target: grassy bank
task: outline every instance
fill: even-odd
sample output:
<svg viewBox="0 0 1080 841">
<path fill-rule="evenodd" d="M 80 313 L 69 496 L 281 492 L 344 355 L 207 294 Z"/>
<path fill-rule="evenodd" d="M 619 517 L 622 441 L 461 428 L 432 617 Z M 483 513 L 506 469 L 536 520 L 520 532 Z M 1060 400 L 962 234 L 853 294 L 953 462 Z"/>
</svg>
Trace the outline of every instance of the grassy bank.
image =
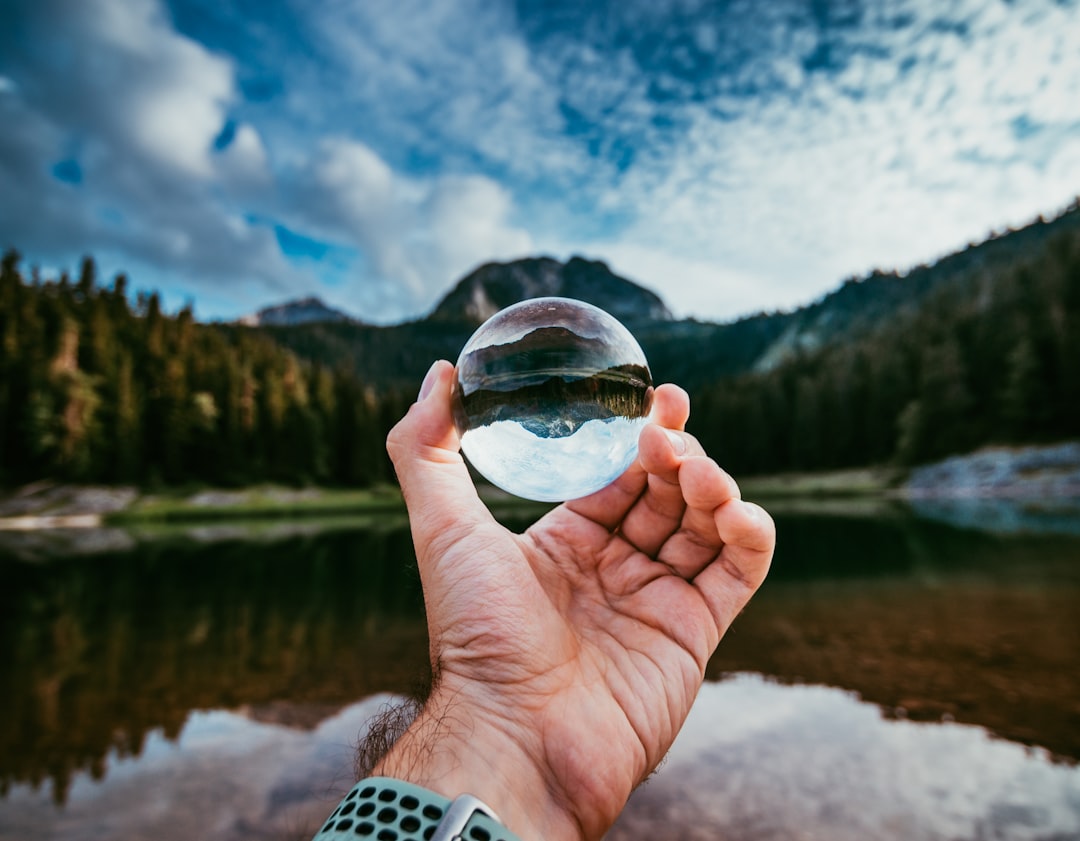
<svg viewBox="0 0 1080 841">
<path fill-rule="evenodd" d="M 23 528 L 47 528 L 85 526 L 81 519 L 92 518 L 95 525 L 142 526 L 207 522 L 337 518 L 405 514 L 405 507 L 399 488 L 390 484 L 371 488 L 291 487 L 276 485 L 263 485 L 234 489 L 193 486 L 146 490 L 128 486 L 83 486 L 43 481 L 0 495 L 0 523 Z M 795 474 L 739 479 L 745 498 L 766 501 L 801 498 L 840 500 L 881 495 L 895 485 L 897 473 L 883 470 L 866 469 L 823 474 Z M 517 498 L 484 483 L 477 485 L 480 496 L 497 516 L 538 516 L 552 506 Z"/>
<path fill-rule="evenodd" d="M 133 525 L 157 522 L 184 522 L 229 519 L 245 520 L 302 517 L 323 517 L 383 511 L 404 511 L 404 504 L 399 490 L 391 485 L 367 489 L 319 488 L 292 489 L 273 486 L 257 486 L 240 490 L 203 489 L 195 492 L 175 490 L 138 496 L 128 507 L 103 515 L 103 521 L 110 525 Z"/>
<path fill-rule="evenodd" d="M 906 472 L 898 468 L 880 467 L 871 467 L 839 471 L 816 473 L 796 473 L 746 477 L 737 477 L 743 497 L 749 499 L 768 499 L 824 497 L 839 498 L 880 495 L 886 494 L 896 489 L 905 478 Z"/>
</svg>

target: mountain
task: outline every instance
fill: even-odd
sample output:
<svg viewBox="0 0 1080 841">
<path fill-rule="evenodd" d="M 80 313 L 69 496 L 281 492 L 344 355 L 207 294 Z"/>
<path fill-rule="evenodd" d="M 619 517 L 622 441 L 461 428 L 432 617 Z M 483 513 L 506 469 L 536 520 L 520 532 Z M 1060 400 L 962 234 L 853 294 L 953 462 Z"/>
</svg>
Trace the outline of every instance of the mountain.
<svg viewBox="0 0 1080 841">
<path fill-rule="evenodd" d="M 322 300 L 315 296 L 264 308 L 255 313 L 243 317 L 237 322 L 246 326 L 290 326 L 315 323 L 354 322 L 353 318 L 345 313 L 327 306 Z"/>
<path fill-rule="evenodd" d="M 848 341 L 873 331 L 884 325 L 915 314 L 930 296 L 949 288 L 972 286 L 980 279 L 992 274 L 1004 275 L 1008 270 L 1044 250 L 1050 239 L 1066 232 L 1080 232 L 1080 205 L 1079 201 L 1050 222 L 1040 217 L 1022 228 L 994 234 L 981 243 L 974 243 L 929 265 L 920 265 L 904 273 L 876 270 L 864 278 L 850 277 L 837 289 L 818 300 L 789 314 L 783 331 L 753 365 L 755 371 L 768 371 L 792 357 L 814 351 L 831 341 L 841 339 Z"/>
<path fill-rule="evenodd" d="M 654 293 L 613 273 L 605 263 L 573 257 L 565 264 L 547 256 L 504 263 L 490 263 L 480 267 L 462 279 L 442 300 L 428 317 L 427 321 L 446 322 L 465 322 L 478 325 L 503 308 L 529 298 L 555 296 L 577 299 L 598 306 L 625 323 L 631 324 L 646 321 L 669 321 L 673 318 L 663 301 Z"/>
<path fill-rule="evenodd" d="M 585 300 L 612 313 L 630 328 L 646 353 L 655 382 L 677 382 L 691 391 L 745 373 L 770 371 L 794 359 L 807 357 L 834 343 L 848 343 L 912 316 L 943 290 L 972 290 L 986 277 L 1004 276 L 1014 266 L 1045 250 L 1055 235 L 1080 232 L 1080 204 L 1076 203 L 1053 220 L 1038 219 L 1022 229 L 994 235 L 931 264 L 917 267 L 905 273 L 876 271 L 863 278 L 852 278 L 810 305 L 786 312 L 761 313 L 726 323 L 675 320 L 658 295 L 612 272 L 604 263 L 575 257 L 565 263 L 543 257 L 484 265 L 460 280 L 425 319 L 383 328 L 347 321 L 268 327 L 276 339 L 304 358 L 333 366 L 349 364 L 361 379 L 377 388 L 415 388 L 434 358 L 454 360 L 477 325 L 499 309 L 532 296 L 557 295 Z"/>
</svg>

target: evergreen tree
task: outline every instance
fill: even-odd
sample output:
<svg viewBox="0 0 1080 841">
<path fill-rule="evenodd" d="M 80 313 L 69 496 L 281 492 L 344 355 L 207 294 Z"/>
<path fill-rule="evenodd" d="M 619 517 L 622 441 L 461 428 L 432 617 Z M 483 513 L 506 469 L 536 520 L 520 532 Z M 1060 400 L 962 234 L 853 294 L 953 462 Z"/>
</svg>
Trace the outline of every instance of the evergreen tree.
<svg viewBox="0 0 1080 841">
<path fill-rule="evenodd" d="M 396 397 L 386 404 L 347 370 L 333 371 L 304 363 L 260 331 L 223 329 L 196 323 L 190 305 L 172 317 L 163 312 L 159 295 L 140 293 L 134 310 L 129 306 L 127 277 L 119 274 L 110 290 L 99 285 L 93 259 L 84 259 L 76 285 L 64 273 L 56 280 L 26 284 L 19 270 L 19 254 L 9 250 L 0 264 L 0 482 L 11 484 L 46 477 L 64 480 L 167 482 L 333 481 L 361 485 L 389 479 L 383 441 L 401 406 Z"/>
</svg>

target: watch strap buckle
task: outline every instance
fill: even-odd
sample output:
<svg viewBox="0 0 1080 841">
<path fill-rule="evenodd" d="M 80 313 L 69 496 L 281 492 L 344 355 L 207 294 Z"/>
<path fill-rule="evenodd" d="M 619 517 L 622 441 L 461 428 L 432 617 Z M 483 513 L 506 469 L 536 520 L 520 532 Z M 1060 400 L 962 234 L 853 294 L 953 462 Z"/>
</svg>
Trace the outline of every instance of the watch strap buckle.
<svg viewBox="0 0 1080 841">
<path fill-rule="evenodd" d="M 476 797 L 468 794 L 462 794 L 453 800 L 440 820 L 430 841 L 463 841 L 463 834 L 474 814 L 479 813 L 497 822 L 501 823 L 500 819 L 489 807 Z"/>
</svg>

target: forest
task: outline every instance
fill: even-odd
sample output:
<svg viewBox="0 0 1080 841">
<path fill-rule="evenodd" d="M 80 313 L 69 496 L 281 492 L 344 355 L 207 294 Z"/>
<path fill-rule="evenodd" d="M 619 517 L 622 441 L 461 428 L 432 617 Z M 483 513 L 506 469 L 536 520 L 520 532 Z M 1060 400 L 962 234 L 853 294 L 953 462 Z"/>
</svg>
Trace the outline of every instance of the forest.
<svg viewBox="0 0 1080 841">
<path fill-rule="evenodd" d="M 8 251 L 0 264 L 0 485 L 9 487 L 44 478 L 78 482 L 135 483 L 147 486 L 200 482 L 233 486 L 262 481 L 367 485 L 389 480 L 392 474 L 382 441 L 407 404 L 393 389 L 376 394 L 352 373 L 304 362 L 259 331 L 228 331 L 196 322 L 189 306 L 173 316 L 163 312 L 158 294 L 140 293 L 129 302 L 127 278 L 121 274 L 107 287 L 98 283 L 94 259 L 86 257 L 74 282 L 65 274 L 54 280 L 22 277 L 18 252 Z"/>
<path fill-rule="evenodd" d="M 1007 262 L 988 262 L 930 291 L 914 310 L 899 311 L 872 330 L 850 340 L 840 336 L 812 352 L 797 353 L 770 370 L 722 379 L 692 393 L 693 429 L 710 453 L 736 474 L 819 470 L 883 464 L 914 465 L 992 444 L 1036 443 L 1080 437 L 1080 231 L 1061 230 L 1034 253 Z"/>
<path fill-rule="evenodd" d="M 233 486 L 264 481 L 359 486 L 393 480 L 384 449 L 385 434 L 407 408 L 416 390 L 389 380 L 386 373 L 427 364 L 439 355 L 452 359 L 471 329 L 466 325 L 416 322 L 396 328 L 356 328 L 370 343 L 368 372 L 342 352 L 338 365 L 329 364 L 325 343 L 304 353 L 313 332 L 196 323 L 191 307 L 167 315 L 156 292 L 131 295 L 124 274 L 102 285 L 92 257 L 84 258 L 78 278 L 26 276 L 13 249 L 0 262 L 0 486 L 11 487 L 43 478 L 80 482 L 134 483 L 149 487 L 192 482 Z M 1080 226 L 1070 226 L 1006 259 L 983 259 L 973 250 L 964 272 L 921 292 L 915 305 L 894 307 L 870 329 L 837 331 L 813 349 L 795 350 L 767 366 L 756 365 L 691 383 L 691 430 L 726 468 L 740 475 L 926 462 L 989 444 L 1042 442 L 1080 437 Z M 668 343 L 657 357 L 691 359 L 738 354 L 740 347 L 704 347 L 702 337 L 738 337 L 741 324 L 766 336 L 768 317 L 729 324 L 727 332 L 690 322 L 660 324 Z M 878 276 L 849 280 L 838 296 L 857 285 L 884 282 Z M 904 284 L 907 278 L 892 275 L 888 284 Z"/>
</svg>

